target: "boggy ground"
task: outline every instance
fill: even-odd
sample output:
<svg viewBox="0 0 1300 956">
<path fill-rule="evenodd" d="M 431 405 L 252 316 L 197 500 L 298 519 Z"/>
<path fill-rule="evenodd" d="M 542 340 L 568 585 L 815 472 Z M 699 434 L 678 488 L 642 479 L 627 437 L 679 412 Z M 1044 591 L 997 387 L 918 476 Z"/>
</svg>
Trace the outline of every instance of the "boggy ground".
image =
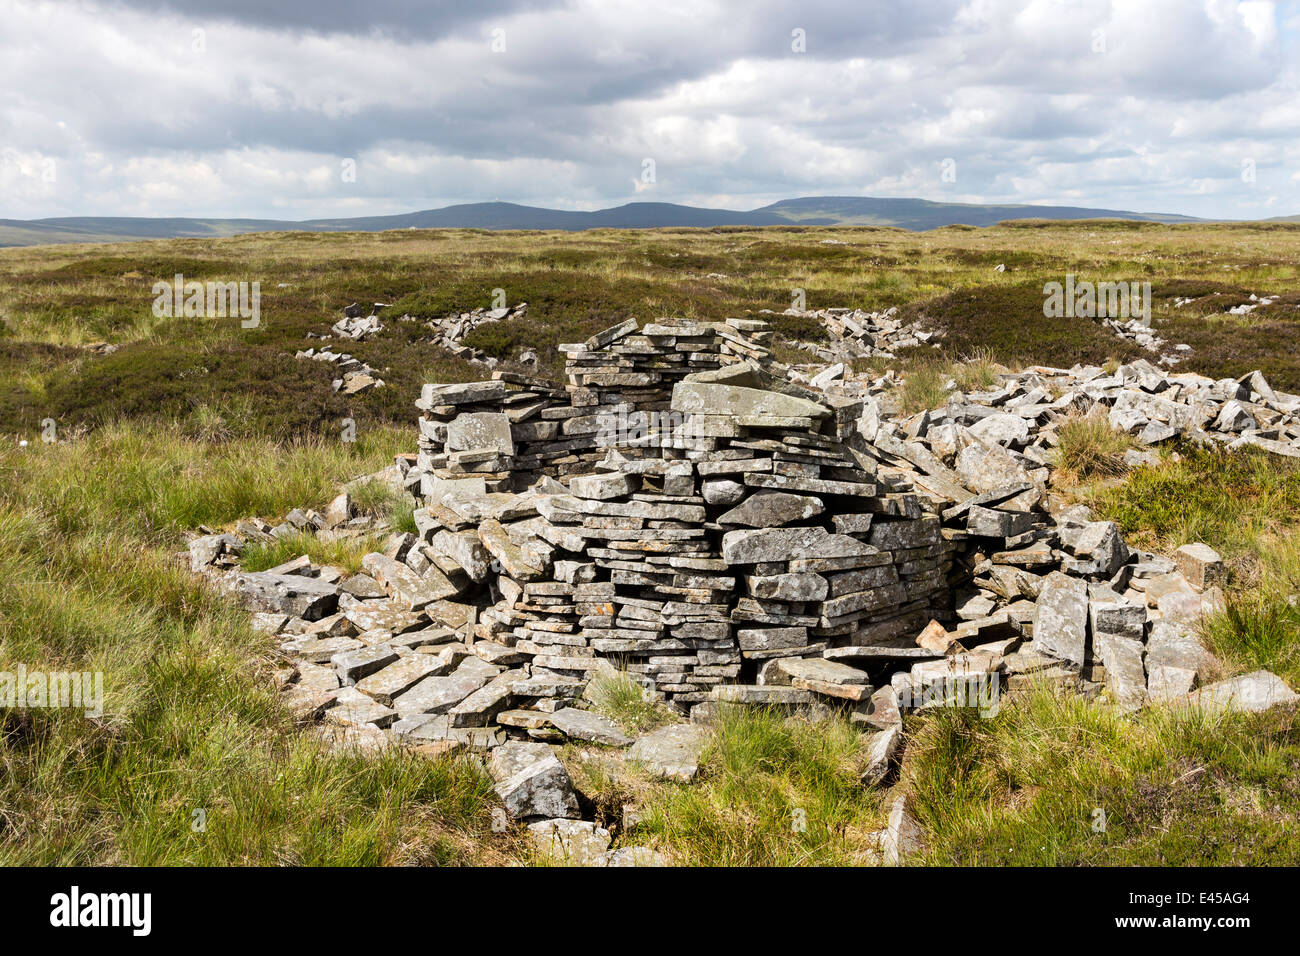
<svg viewBox="0 0 1300 956">
<path fill-rule="evenodd" d="M 334 757 L 296 728 L 277 702 L 270 665 L 272 642 L 170 560 L 190 531 L 327 503 L 340 482 L 378 469 L 414 446 L 413 401 L 421 382 L 483 379 L 486 371 L 420 342 L 420 324 L 392 321 L 400 313 L 433 316 L 490 304 L 493 288 L 531 305 L 525 322 L 483 329 L 471 343 L 509 362 L 524 346 L 538 350 L 544 372 L 561 364 L 555 348 L 627 317 L 720 317 L 789 306 L 793 288 L 805 289 L 808 306 L 897 307 L 945 331 L 944 345 L 893 362 L 931 376 L 958 361 L 1061 364 L 1129 358 L 1132 347 L 1088 320 L 1044 320 L 1041 285 L 1070 273 L 1095 280 L 1152 281 L 1158 333 L 1195 349 L 1185 366 L 1217 377 L 1261 368 L 1276 387 L 1300 391 L 1299 228 L 1081 223 L 907 233 L 888 229 L 682 230 L 569 234 L 411 232 L 371 235 L 287 235 L 0 251 L 0 477 L 0 669 L 103 670 L 106 713 L 93 721 L 62 711 L 0 711 L 0 861 L 36 863 L 490 863 L 532 858 L 516 833 L 493 831 L 491 785 L 473 761 L 406 754 Z M 688 788 L 609 770 L 599 754 L 566 753 L 575 780 L 612 823 L 625 802 L 653 808 L 625 841 L 658 846 L 681 863 L 865 863 L 893 787 L 911 791 L 933 863 L 1297 863 L 1300 844 L 1286 824 L 1300 812 L 1300 745 L 1292 718 L 1183 717 L 1156 710 L 1127 718 L 1043 691 L 1011 704 L 990 720 L 952 712 L 914 717 L 901 770 L 886 792 L 858 787 L 859 737 L 849 725 L 809 726 L 758 713 L 724 724 L 706 757 L 704 780 Z M 1075 475 L 1069 489 L 1145 548 L 1205 540 L 1231 560 L 1230 609 L 1208 626 L 1207 640 L 1234 671 L 1268 667 L 1295 686 L 1300 679 L 1299 468 L 1267 455 L 1184 450 L 1123 477 Z M 348 302 L 389 302 L 385 332 L 368 343 L 337 345 L 378 369 L 388 386 L 346 399 L 332 392 L 327 368 L 292 358 L 308 331 L 325 333 Z M 188 279 L 262 282 L 262 326 L 243 330 L 236 319 L 155 319 L 151 284 L 180 272 Z M 601 705 L 631 729 L 655 718 L 614 694 Z M 818 339 L 814 322 L 777 316 L 772 323 L 788 341 Z M 1224 314 L 1252 292 L 1282 294 L 1278 304 L 1241 317 Z M 342 418 L 355 419 L 357 442 L 340 441 Z M 55 420 L 55 444 L 39 440 L 45 418 Z M 400 527 L 401 504 L 375 502 Z M 119 346 L 109 355 L 85 347 L 100 341 Z"/>
</svg>

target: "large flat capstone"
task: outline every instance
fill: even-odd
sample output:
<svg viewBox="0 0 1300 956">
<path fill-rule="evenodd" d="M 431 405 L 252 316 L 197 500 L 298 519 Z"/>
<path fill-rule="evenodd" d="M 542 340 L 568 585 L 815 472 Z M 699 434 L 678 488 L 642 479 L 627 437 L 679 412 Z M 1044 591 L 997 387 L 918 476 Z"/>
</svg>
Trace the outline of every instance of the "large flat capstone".
<svg viewBox="0 0 1300 956">
<path fill-rule="evenodd" d="M 843 557 L 876 553 L 876 549 L 848 535 L 833 534 L 820 527 L 797 527 L 730 531 L 723 535 L 723 559 L 730 565 L 777 561 L 788 561 L 792 558 L 820 558 Z"/>
<path fill-rule="evenodd" d="M 448 451 L 461 451 L 487 449 L 509 456 L 515 453 L 510 420 L 505 413 L 476 412 L 461 414 L 448 425 L 447 446 Z"/>
<path fill-rule="evenodd" d="M 831 415 L 830 409 L 815 402 L 795 396 L 754 388 L 716 383 L 683 381 L 674 386 L 671 406 L 673 411 L 708 415 L 800 417 L 819 420 Z"/>
<path fill-rule="evenodd" d="M 267 572 L 252 572 L 239 575 L 235 580 L 234 587 L 244 605 L 254 610 L 279 612 L 311 620 L 319 620 L 334 613 L 338 604 L 338 588 L 336 584 L 323 580 L 295 574 L 275 574 Z"/>
</svg>

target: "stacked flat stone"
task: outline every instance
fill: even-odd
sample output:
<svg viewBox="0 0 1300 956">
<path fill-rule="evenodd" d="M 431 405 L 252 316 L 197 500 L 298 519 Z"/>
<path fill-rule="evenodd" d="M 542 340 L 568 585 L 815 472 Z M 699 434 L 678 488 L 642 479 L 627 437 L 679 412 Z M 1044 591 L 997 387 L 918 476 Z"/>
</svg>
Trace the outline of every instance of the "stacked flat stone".
<svg viewBox="0 0 1300 956">
<path fill-rule="evenodd" d="M 529 656 L 534 670 L 562 680 L 581 679 L 606 658 L 615 659 L 657 696 L 684 708 L 707 699 L 717 685 L 753 678 L 763 662 L 897 640 L 950 610 L 947 582 L 953 544 L 941 536 L 937 516 L 923 514 L 915 495 L 878 485 L 870 458 L 850 448 L 864 403 L 853 395 L 824 395 L 766 372 L 765 324 L 750 319 L 706 324 L 622 323 L 577 346 L 567 346 L 569 383 L 564 395 L 518 379 L 424 390 L 419 489 L 426 505 L 417 515 L 425 541 L 442 529 L 459 532 L 506 501 L 489 488 L 463 484 L 476 468 L 493 469 L 511 463 L 568 480 L 519 497 L 511 521 L 501 518 L 503 538 L 535 556 L 498 570 L 496 600 L 480 617 L 480 634 Z M 524 460 L 504 404 L 523 390 L 538 422 L 558 422 L 563 455 L 536 453 Z M 466 452 L 485 447 L 492 453 L 466 462 Z"/>
<path fill-rule="evenodd" d="M 424 413 L 419 420 L 420 436 L 416 463 L 407 476 L 406 485 L 418 499 L 433 500 L 452 488 L 504 491 L 513 486 L 512 478 L 522 471 L 537 471 L 566 454 L 565 443 L 558 440 L 559 423 L 543 421 L 539 413 L 564 399 L 564 389 L 546 380 L 499 372 L 492 381 L 445 385 L 425 385 L 416 406 Z"/>
<path fill-rule="evenodd" d="M 738 580 L 739 598 L 732 614 L 739 649 L 748 660 L 819 653 L 829 647 L 883 642 L 907 630 L 907 620 L 941 613 L 951 546 L 941 538 L 937 519 L 923 515 L 914 497 L 880 488 L 875 479 L 873 462 L 838 438 L 843 423 L 837 411 L 802 395 L 786 383 L 781 393 L 756 387 L 764 382 L 753 368 L 738 367 L 718 375 L 694 377 L 676 388 L 673 409 L 686 413 L 685 429 L 717 435 L 717 444 L 696 464 L 702 478 L 702 495 L 711 507 L 709 529 L 721 534 L 723 560 Z"/>
<path fill-rule="evenodd" d="M 660 415 L 669 409 L 672 386 L 688 374 L 745 360 L 767 359 L 768 351 L 763 342 L 771 335 L 765 322 L 731 318 L 724 323 L 649 324 L 638 334 L 635 319 L 616 325 L 581 343 L 559 346 L 566 355 L 568 387 L 547 380 L 499 371 L 487 382 L 424 386 L 417 407 L 421 409 L 419 453 L 414 468 L 408 473 L 407 486 L 418 498 L 430 501 L 469 477 L 479 479 L 465 489 L 480 487 L 492 491 L 525 487 L 542 474 L 557 477 L 590 472 L 608 448 L 620 443 L 631 455 L 660 457 L 671 429 L 660 424 Z"/>
<path fill-rule="evenodd" d="M 680 451 L 703 447 L 678 434 L 668 416 L 673 385 L 690 374 L 713 370 L 747 359 L 767 359 L 769 352 L 763 343 L 771 334 L 765 322 L 730 318 L 726 322 L 696 323 L 684 321 L 650 323 L 639 329 L 635 320 L 629 320 L 595 335 L 584 343 L 559 346 L 566 355 L 566 371 L 573 410 L 552 410 L 551 414 L 565 417 L 561 430 L 567 435 L 588 437 L 592 454 L 580 457 L 588 466 L 601 457 L 597 449 L 620 446 L 627 454 L 638 457 L 661 457 L 664 449 L 675 447 Z"/>
<path fill-rule="evenodd" d="M 694 493 L 696 481 L 691 463 L 650 459 L 624 460 L 614 454 L 608 463 L 616 469 L 570 478 L 569 493 L 539 498 L 539 511 L 548 525 L 539 532 L 579 548 L 589 562 L 573 572 L 572 596 L 578 621 L 564 658 L 548 658 L 544 666 L 560 671 L 590 667 L 589 662 L 573 663 L 573 657 L 618 659 L 657 696 L 685 703 L 702 699 L 713 684 L 736 674 L 738 662 L 727 621 L 733 584 L 704 528 L 705 501 Z M 529 627 L 529 639 L 537 643 L 539 636 Z"/>
</svg>

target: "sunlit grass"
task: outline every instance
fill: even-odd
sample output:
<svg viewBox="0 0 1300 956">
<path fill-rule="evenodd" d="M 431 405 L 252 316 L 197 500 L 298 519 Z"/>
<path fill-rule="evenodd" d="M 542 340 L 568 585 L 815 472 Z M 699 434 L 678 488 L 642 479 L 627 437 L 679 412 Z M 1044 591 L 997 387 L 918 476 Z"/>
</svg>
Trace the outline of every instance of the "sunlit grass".
<svg viewBox="0 0 1300 956">
<path fill-rule="evenodd" d="M 1074 415 L 1061 422 L 1058 429 L 1059 444 L 1056 449 L 1055 463 L 1059 476 L 1076 481 L 1093 477 L 1112 477 L 1124 474 L 1126 470 L 1125 453 L 1137 444 L 1130 436 L 1113 427 L 1103 412 L 1093 412 L 1086 415 Z"/>
<path fill-rule="evenodd" d="M 937 709 L 911 720 L 903 776 L 915 797 L 918 817 L 927 832 L 926 863 L 977 866 L 1004 865 L 1284 865 L 1300 861 L 1300 845 L 1288 823 L 1300 809 L 1300 791 L 1293 782 L 1300 763 L 1295 716 L 1213 715 L 1186 708 L 1156 707 L 1129 716 L 1044 685 L 1007 701 L 991 719 L 966 710 Z"/>
<path fill-rule="evenodd" d="M 175 431 L 121 424 L 69 443 L 0 452 L 0 670 L 101 672 L 104 714 L 95 720 L 73 710 L 2 710 L 0 719 L 0 863 L 30 865 L 159 864 L 428 864 L 500 859 L 502 841 L 490 831 L 490 781 L 476 762 L 397 753 L 339 756 L 293 725 L 275 690 L 271 638 L 251 631 L 247 614 L 208 588 L 172 557 L 188 530 L 253 514 L 278 514 L 296 506 L 322 507 L 341 481 L 378 469 L 390 460 L 392 437 L 379 434 L 355 445 L 280 445 L 254 439 L 207 444 Z"/>
</svg>

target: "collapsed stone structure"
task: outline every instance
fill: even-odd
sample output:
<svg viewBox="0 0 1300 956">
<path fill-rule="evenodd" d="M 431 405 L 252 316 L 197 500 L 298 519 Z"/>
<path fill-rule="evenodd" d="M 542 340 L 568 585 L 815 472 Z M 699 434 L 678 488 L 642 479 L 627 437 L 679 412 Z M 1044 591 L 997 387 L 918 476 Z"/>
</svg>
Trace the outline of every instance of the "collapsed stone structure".
<svg viewBox="0 0 1300 956">
<path fill-rule="evenodd" d="M 420 452 L 407 484 L 424 505 L 417 513 L 422 543 L 450 553 L 452 534 L 479 540 L 501 568 L 478 628 L 483 636 L 510 644 L 552 673 L 579 679 L 602 659 L 614 658 L 657 695 L 683 708 L 706 701 L 717 686 L 755 678 L 761 662 L 910 636 L 932 618 L 950 619 L 952 546 L 909 490 L 880 482 L 855 430 L 864 404 L 844 394 L 828 397 L 771 375 L 758 362 L 767 357 L 765 323 L 734 319 L 724 323 L 666 325 L 625 322 L 579 345 L 566 345 L 568 387 L 503 373 L 490 382 L 424 387 Z"/>
<path fill-rule="evenodd" d="M 1296 706 L 1300 698 L 1268 671 L 1218 681 L 1220 665 L 1195 636 L 1197 621 L 1222 604 L 1223 563 L 1209 547 L 1191 543 L 1170 557 L 1129 550 L 1115 525 L 1054 501 L 1049 484 L 1052 453 L 1066 419 L 1097 413 L 1147 446 L 1175 437 L 1300 455 L 1300 398 L 1273 390 L 1258 371 L 1234 381 L 1174 374 L 1142 360 L 1115 369 L 1038 367 L 1002 375 L 987 393 L 951 391 L 945 406 L 903 416 L 893 401 L 895 374 L 860 379 L 843 363 L 806 374 L 770 362 L 764 322 L 734 319 L 721 323 L 624 323 L 569 346 L 564 384 L 500 371 L 491 381 L 423 387 L 418 451 L 387 476 L 417 497 L 416 534 L 395 533 L 352 574 L 301 557 L 261 573 L 238 570 L 245 546 L 303 532 L 342 537 L 376 534 L 374 518 L 354 514 L 347 487 L 322 513 L 294 509 L 279 526 L 251 520 L 192 540 L 187 560 L 254 610 L 254 626 L 276 635 L 290 665 L 283 676 L 289 706 L 337 745 L 383 747 L 399 741 L 433 754 L 468 747 L 483 751 L 506 812 L 526 821 L 539 843 L 571 857 L 580 842 L 600 866 L 656 861 L 643 846 L 607 851 L 609 832 L 585 820 L 571 781 L 549 743 L 578 741 L 618 748 L 659 775 L 688 782 L 696 773 L 708 723 L 718 708 L 753 702 L 817 716 L 837 706 L 868 731 L 862 782 L 880 784 L 900 752 L 903 712 L 923 706 L 995 706 L 1001 688 L 1044 680 L 1108 698 L 1127 711 L 1161 700 L 1254 711 Z M 586 699 L 591 678 L 619 668 L 689 719 L 633 739 Z M 899 803 L 882 835 L 883 860 L 901 858 L 910 817 Z M 1152 453 L 1134 449 L 1128 459 L 1138 466 Z"/>
<path fill-rule="evenodd" d="M 319 349 L 312 347 L 295 352 L 295 359 L 306 359 L 331 363 L 339 377 L 333 380 L 332 387 L 334 391 L 340 391 L 347 396 L 386 385 L 375 370 L 350 354 L 335 352 L 327 346 Z"/>
</svg>

